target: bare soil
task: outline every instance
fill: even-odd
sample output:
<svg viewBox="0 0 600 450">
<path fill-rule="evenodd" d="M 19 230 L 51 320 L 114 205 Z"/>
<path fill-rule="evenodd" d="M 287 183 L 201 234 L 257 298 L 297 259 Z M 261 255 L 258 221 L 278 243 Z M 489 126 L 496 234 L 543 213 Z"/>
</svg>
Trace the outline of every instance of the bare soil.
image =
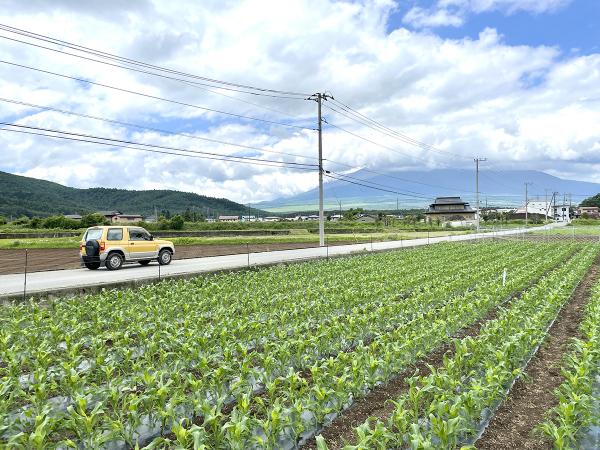
<svg viewBox="0 0 600 450">
<path fill-rule="evenodd" d="M 598 258 L 576 289 L 568 304 L 564 308 L 551 328 L 544 344 L 530 362 L 526 370 L 527 376 L 518 380 L 513 387 L 507 399 L 494 416 L 483 436 L 476 443 L 477 449 L 492 449 L 496 450 L 511 449 L 552 450 L 552 444 L 533 431 L 537 424 L 544 420 L 545 413 L 558 404 L 554 392 L 563 381 L 560 371 L 561 364 L 568 350 L 568 344 L 571 339 L 579 336 L 579 326 L 583 318 L 585 307 L 590 298 L 590 291 L 600 274 L 600 260 Z"/>
<path fill-rule="evenodd" d="M 319 243 L 299 243 L 295 242 L 285 243 L 251 244 L 226 244 L 214 245 L 210 244 L 198 245 L 180 245 L 176 247 L 175 260 L 204 257 L 231 255 L 238 254 L 263 252 L 318 247 Z M 79 257 L 79 250 L 75 247 L 65 249 L 29 249 L 27 257 L 27 272 L 35 272 L 53 270 L 72 269 L 81 267 Z M 23 273 L 25 269 L 25 249 L 0 249 L 0 275 L 15 273 Z M 328 242 L 330 246 L 350 244 L 353 242 Z"/>
</svg>

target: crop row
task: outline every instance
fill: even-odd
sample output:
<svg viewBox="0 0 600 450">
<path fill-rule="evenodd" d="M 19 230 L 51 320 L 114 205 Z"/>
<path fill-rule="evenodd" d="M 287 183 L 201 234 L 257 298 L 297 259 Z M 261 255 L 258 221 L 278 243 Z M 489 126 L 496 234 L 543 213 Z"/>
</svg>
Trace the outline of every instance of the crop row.
<svg viewBox="0 0 600 450">
<path fill-rule="evenodd" d="M 593 288 L 592 296 L 586 307 L 584 320 L 580 328 L 581 338 L 574 339 L 571 352 L 567 356 L 561 372 L 565 380 L 557 391 L 558 405 L 549 412 L 548 419 L 538 427 L 551 441 L 555 449 L 597 448 L 597 436 L 594 443 L 594 438 L 589 427 L 600 425 L 600 414 L 598 402 L 598 382 L 597 377 L 600 373 L 600 283 Z"/>
<path fill-rule="evenodd" d="M 499 404 L 545 337 L 549 327 L 597 255 L 597 248 L 587 248 L 574 258 L 542 279 L 517 299 L 494 320 L 486 323 L 477 337 L 467 337 L 454 341 L 455 351 L 451 358 L 445 358 L 442 365 L 426 376 L 415 376 L 408 379 L 409 391 L 395 400 L 395 409 L 387 421 L 367 421 L 356 429 L 356 440 L 358 447 L 350 446 L 346 448 L 456 448 L 460 445 L 474 442 L 489 420 L 494 410 Z M 322 449 L 327 448 L 326 444 L 321 438 L 319 445 Z"/>
<path fill-rule="evenodd" d="M 492 292 L 495 296 L 488 306 L 572 252 L 573 246 L 551 253 L 541 245 L 490 245 L 441 245 L 412 251 L 363 256 L 242 273 L 199 278 L 190 282 L 168 282 L 134 291 L 110 291 L 97 296 L 52 303 L 48 308 L 34 304 L 4 308 L 0 317 L 0 391 L 8 394 L 0 396 L 0 443 L 40 447 L 81 445 L 89 447 L 115 447 L 145 442 L 153 435 L 175 430 L 183 441 L 193 438 L 227 445 L 248 444 L 235 422 L 247 408 L 248 439 L 263 447 L 259 422 L 277 411 L 277 398 L 298 380 L 312 379 L 310 405 L 304 405 L 302 423 L 320 424 L 332 408 L 331 401 L 318 391 L 331 388 L 320 384 L 319 367 L 336 358 L 356 368 L 357 378 L 352 391 L 356 395 L 378 382 L 382 369 L 377 367 L 374 375 L 364 380 L 364 363 L 371 355 L 356 351 L 378 346 L 384 336 L 399 346 L 402 334 L 392 334 L 402 327 L 410 329 L 445 312 Z M 509 283 L 500 290 L 500 273 L 504 265 L 510 267 Z M 268 435 L 280 440 L 290 428 L 285 426 L 280 433 L 269 422 Z M 454 329 L 470 316 L 453 317 Z M 194 429 L 187 420 L 192 417 L 201 419 Z M 546 261 L 541 256 L 547 252 L 554 255 Z"/>
<path fill-rule="evenodd" d="M 343 352 L 334 357 L 319 361 L 303 371 L 290 371 L 267 384 L 265 395 L 241 398 L 229 416 L 223 417 L 218 426 L 203 430 L 204 442 L 212 448 L 292 448 L 312 435 L 338 413 L 376 385 L 386 381 L 444 342 L 449 336 L 483 316 L 489 309 L 503 301 L 509 293 L 525 286 L 531 279 L 559 261 L 552 258 L 546 261 L 538 255 L 529 254 L 524 258 L 511 261 L 511 280 L 503 287 L 499 270 L 489 278 L 481 275 L 486 271 L 482 266 L 482 272 L 472 269 L 482 281 L 465 292 L 439 297 L 434 303 L 420 309 L 419 313 L 397 324 L 393 329 L 383 330 L 370 343 L 359 346 L 351 352 Z M 395 314 L 401 317 L 406 312 L 403 304 Z"/>
</svg>

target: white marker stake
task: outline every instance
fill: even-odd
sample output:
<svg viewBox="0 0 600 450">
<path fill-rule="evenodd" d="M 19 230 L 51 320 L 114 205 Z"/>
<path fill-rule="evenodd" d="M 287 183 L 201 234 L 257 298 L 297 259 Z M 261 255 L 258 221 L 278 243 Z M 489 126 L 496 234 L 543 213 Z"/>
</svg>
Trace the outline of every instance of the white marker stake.
<svg viewBox="0 0 600 450">
<path fill-rule="evenodd" d="M 507 273 L 507 269 L 505 267 L 503 272 L 502 279 L 502 285 L 505 286 Z"/>
</svg>

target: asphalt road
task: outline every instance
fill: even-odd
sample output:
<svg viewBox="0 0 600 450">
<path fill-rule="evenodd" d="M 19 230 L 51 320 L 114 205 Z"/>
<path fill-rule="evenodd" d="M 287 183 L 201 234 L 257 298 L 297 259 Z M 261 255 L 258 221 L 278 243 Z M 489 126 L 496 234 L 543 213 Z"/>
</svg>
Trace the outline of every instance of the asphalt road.
<svg viewBox="0 0 600 450">
<path fill-rule="evenodd" d="M 168 266 L 160 266 L 160 276 L 165 277 L 245 267 L 249 265 L 256 266 L 306 259 L 322 258 L 327 256 L 346 255 L 356 252 L 389 250 L 420 246 L 442 242 L 452 242 L 520 234 L 522 230 L 502 230 L 500 232 L 416 239 L 400 241 L 389 241 L 370 244 L 357 244 L 329 247 L 288 250 L 190 259 L 175 260 Z M 120 271 L 109 271 L 103 268 L 95 271 L 84 269 L 74 269 L 39 272 L 28 274 L 26 278 L 26 295 L 41 294 L 62 289 L 75 289 L 92 286 L 108 286 L 118 282 L 139 281 L 157 279 L 159 275 L 159 267 L 156 262 L 144 267 L 137 265 L 125 265 Z M 0 297 L 11 296 L 23 293 L 25 278 L 24 274 L 0 275 Z M 551 224 L 543 227 L 535 227 L 539 230 L 563 225 L 561 224 Z M 534 230 L 530 227 L 527 231 Z"/>
</svg>

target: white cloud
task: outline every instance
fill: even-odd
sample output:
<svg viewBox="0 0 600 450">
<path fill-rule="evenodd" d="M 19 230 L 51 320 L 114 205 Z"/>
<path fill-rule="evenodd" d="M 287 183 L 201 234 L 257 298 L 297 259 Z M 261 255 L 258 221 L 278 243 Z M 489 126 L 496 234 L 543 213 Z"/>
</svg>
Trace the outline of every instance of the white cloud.
<svg viewBox="0 0 600 450">
<path fill-rule="evenodd" d="M 580 160 L 600 162 L 597 152 L 600 140 L 600 81 L 600 56 L 561 55 L 556 48 L 506 45 L 494 29 L 483 30 L 477 39 L 450 40 L 405 29 L 386 32 L 386 21 L 395 4 L 385 1 L 359 3 L 307 0 L 260 2 L 204 2 L 192 5 L 184 0 L 141 4 L 108 16 L 68 1 L 49 4 L 39 1 L 36 8 L 20 7 L 21 1 L 0 12 L 0 22 L 199 75 L 279 89 L 291 89 L 303 92 L 330 90 L 336 98 L 392 128 L 461 157 L 429 152 L 380 134 L 324 108 L 326 120 L 399 151 L 395 152 L 367 143 L 334 128 L 324 127 L 325 159 L 376 169 L 432 167 L 470 167 L 473 154 L 485 155 L 495 167 L 536 168 L 600 182 L 600 176 Z M 316 185 L 316 173 L 124 150 L 1 132 L 0 170 L 42 177 L 77 187 L 91 186 L 180 189 L 247 202 L 300 192 Z M 212 113 L 73 82 L 0 64 L 0 96 L 189 133 L 199 136 L 315 158 L 317 145 L 315 132 L 229 119 Z M 294 120 L 314 128 L 316 109 L 314 102 L 247 96 L 243 99 L 286 113 L 280 114 L 186 85 L 2 41 L 0 58 L 190 103 L 278 121 Z M 15 107 L 0 101 L 0 118 L 40 126 L 77 130 L 97 135 L 225 154 L 239 153 L 239 148 L 183 137 L 125 128 L 87 119 Z M 265 152 L 261 158 L 309 163 L 315 160 Z M 511 11 L 507 2 L 469 2 L 470 8 L 493 7 Z M 446 0 L 444 7 L 459 8 L 464 2 Z"/>
</svg>

